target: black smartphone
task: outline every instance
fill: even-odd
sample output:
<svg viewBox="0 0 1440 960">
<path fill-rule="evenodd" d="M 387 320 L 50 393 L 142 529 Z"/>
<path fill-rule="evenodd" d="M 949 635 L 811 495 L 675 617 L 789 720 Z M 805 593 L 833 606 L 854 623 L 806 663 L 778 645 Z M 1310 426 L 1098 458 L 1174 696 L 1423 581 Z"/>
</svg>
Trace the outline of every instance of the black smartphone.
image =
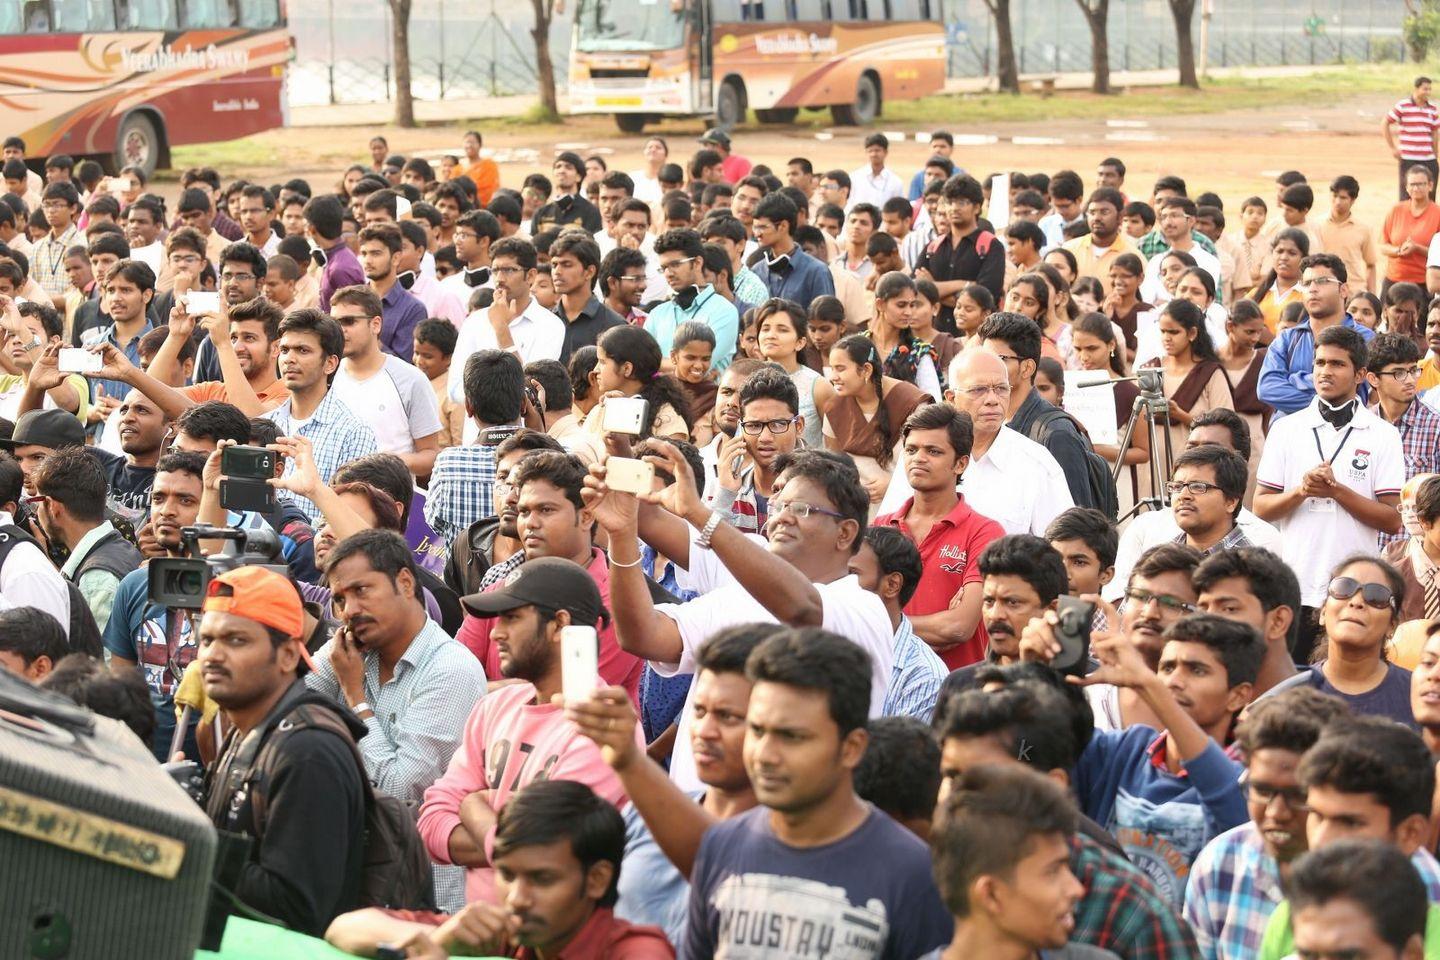
<svg viewBox="0 0 1440 960">
<path fill-rule="evenodd" d="M 1082 676 L 1087 672 L 1092 622 L 1096 608 L 1094 603 L 1071 596 L 1060 596 L 1057 605 L 1057 622 L 1054 633 L 1062 648 L 1061 653 L 1053 659 L 1050 665 L 1061 673 Z"/>
<path fill-rule="evenodd" d="M 221 506 L 228 510 L 242 512 L 271 513 L 277 505 L 275 489 L 263 480 L 226 478 L 220 482 L 219 489 Z"/>
<path fill-rule="evenodd" d="M 263 447 L 243 445 L 225 447 L 222 451 L 221 471 L 224 476 L 232 479 L 267 480 L 275 476 L 276 452 Z"/>
</svg>

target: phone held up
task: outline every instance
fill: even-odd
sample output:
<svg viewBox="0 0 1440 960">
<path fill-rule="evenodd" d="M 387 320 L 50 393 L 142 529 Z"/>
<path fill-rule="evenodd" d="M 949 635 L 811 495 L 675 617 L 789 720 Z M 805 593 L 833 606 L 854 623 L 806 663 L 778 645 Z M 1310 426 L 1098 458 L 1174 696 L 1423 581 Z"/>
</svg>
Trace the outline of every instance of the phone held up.
<svg viewBox="0 0 1440 960">
<path fill-rule="evenodd" d="M 577 703 L 588 699 L 599 685 L 598 666 L 598 633 L 593 627 L 575 626 L 565 626 L 561 632 L 562 692 L 566 703 Z"/>
<path fill-rule="evenodd" d="M 1071 596 L 1065 595 L 1058 598 L 1057 609 L 1057 622 L 1053 632 L 1062 649 L 1050 664 L 1053 668 L 1066 675 L 1083 676 L 1088 670 L 1092 622 L 1096 608 L 1094 603 Z"/>
<path fill-rule="evenodd" d="M 263 447 L 238 445 L 224 448 L 221 452 L 221 471 L 224 478 L 220 483 L 220 502 L 225 509 L 240 512 L 270 513 L 277 505 L 275 489 L 266 481 L 275 476 L 276 453 Z"/>
</svg>

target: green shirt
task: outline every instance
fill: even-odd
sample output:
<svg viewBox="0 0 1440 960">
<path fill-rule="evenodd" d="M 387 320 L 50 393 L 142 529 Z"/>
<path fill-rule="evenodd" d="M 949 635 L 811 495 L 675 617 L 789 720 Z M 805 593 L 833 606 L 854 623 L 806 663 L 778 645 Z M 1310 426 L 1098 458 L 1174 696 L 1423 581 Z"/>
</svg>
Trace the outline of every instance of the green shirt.
<svg viewBox="0 0 1440 960">
<path fill-rule="evenodd" d="M 1271 916 L 1262 941 L 1258 960 L 1283 960 L 1294 955 L 1295 951 L 1289 901 L 1281 902 Z M 1431 904 L 1428 910 L 1424 941 L 1423 957 L 1427 960 L 1440 960 L 1440 905 Z"/>
</svg>

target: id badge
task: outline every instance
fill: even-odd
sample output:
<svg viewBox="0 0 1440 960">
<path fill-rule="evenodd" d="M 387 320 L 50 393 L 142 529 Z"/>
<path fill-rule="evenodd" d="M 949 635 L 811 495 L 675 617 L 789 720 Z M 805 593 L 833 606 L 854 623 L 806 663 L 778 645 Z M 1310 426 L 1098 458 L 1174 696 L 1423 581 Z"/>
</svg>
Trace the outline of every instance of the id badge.
<svg viewBox="0 0 1440 960">
<path fill-rule="evenodd" d="M 1336 504 L 1334 498 L 1312 498 L 1307 501 L 1308 508 L 1311 512 L 1316 513 L 1333 514 L 1336 510 Z"/>
</svg>

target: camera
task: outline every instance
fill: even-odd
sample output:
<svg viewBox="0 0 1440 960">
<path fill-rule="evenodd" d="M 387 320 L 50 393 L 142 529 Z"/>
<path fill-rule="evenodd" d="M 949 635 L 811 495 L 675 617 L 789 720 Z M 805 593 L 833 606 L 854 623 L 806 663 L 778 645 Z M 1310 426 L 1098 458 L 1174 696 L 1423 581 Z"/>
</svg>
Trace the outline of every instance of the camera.
<svg viewBox="0 0 1440 960">
<path fill-rule="evenodd" d="M 1052 667 L 1064 674 L 1083 675 L 1088 661 L 1092 621 L 1096 609 L 1093 603 L 1070 596 L 1060 596 L 1057 605 L 1057 621 L 1054 631 L 1055 637 L 1062 647 L 1061 652 L 1051 663 Z"/>
<path fill-rule="evenodd" d="M 1163 399 L 1164 381 L 1164 371 L 1157 367 L 1142 367 L 1135 370 L 1140 392 L 1148 399 L 1158 396 Z"/>
<path fill-rule="evenodd" d="M 152 559 L 148 565 L 148 598 L 151 603 L 168 608 L 198 610 L 202 608 L 210 578 L 241 566 L 258 565 L 288 577 L 288 570 L 277 533 L 267 528 L 241 529 L 198 524 L 182 527 L 181 535 L 186 557 Z M 205 558 L 199 549 L 198 540 L 227 540 L 225 550 Z"/>
<path fill-rule="evenodd" d="M 162 764 L 161 768 L 199 805 L 203 807 L 205 803 L 204 778 L 204 770 L 197 762 L 187 760 L 185 761 L 173 761 Z"/>
</svg>

